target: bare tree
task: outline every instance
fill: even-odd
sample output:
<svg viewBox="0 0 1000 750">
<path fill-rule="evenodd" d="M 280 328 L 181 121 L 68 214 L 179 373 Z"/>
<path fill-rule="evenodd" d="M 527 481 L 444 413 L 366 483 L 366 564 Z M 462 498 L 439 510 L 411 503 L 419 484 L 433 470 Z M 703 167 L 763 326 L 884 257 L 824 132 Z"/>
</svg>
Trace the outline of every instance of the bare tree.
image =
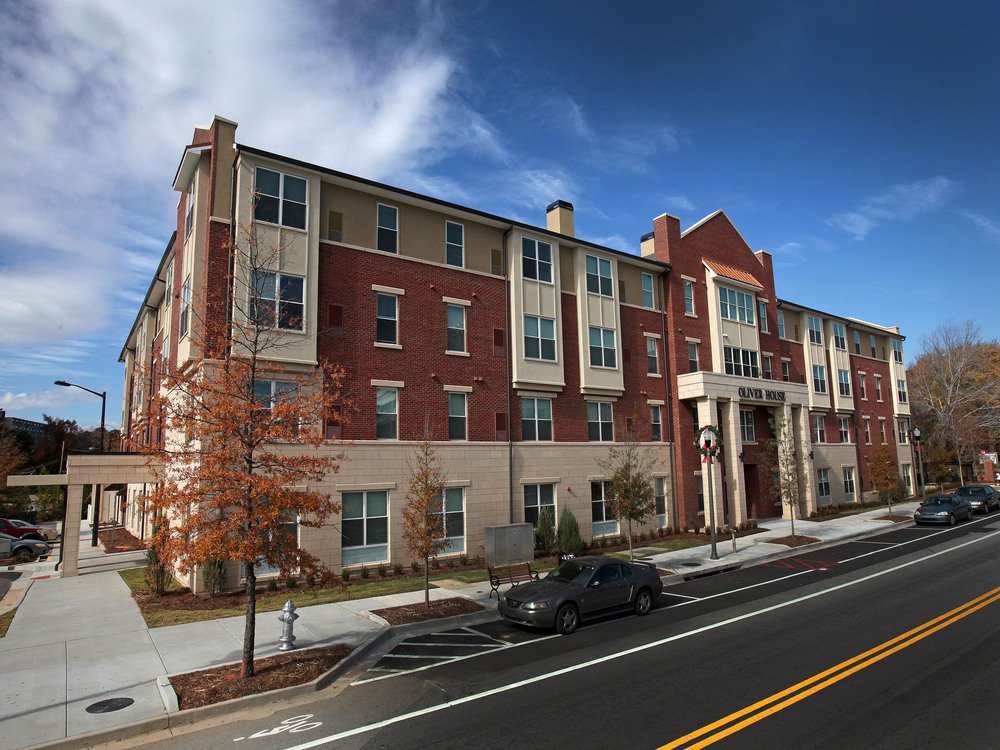
<svg viewBox="0 0 1000 750">
<path fill-rule="evenodd" d="M 414 447 L 414 455 L 407 462 L 409 485 L 403 510 L 403 539 L 409 551 L 424 561 L 424 583 L 425 605 L 429 607 L 429 558 L 448 548 L 445 536 L 445 501 L 444 497 L 446 478 L 440 466 L 440 462 L 427 437 Z"/>
<path fill-rule="evenodd" d="M 773 450 L 776 458 L 781 500 L 783 504 L 789 508 L 791 525 L 791 537 L 795 536 L 794 523 L 800 500 L 799 477 L 796 448 L 792 428 L 787 422 L 782 413 L 776 410 L 769 419 L 770 424 L 774 437 L 767 441 L 773 445 Z"/>
<path fill-rule="evenodd" d="M 610 446 L 607 458 L 598 462 L 610 483 L 605 496 L 605 504 L 618 521 L 627 521 L 630 559 L 634 559 L 633 548 L 633 523 L 640 524 L 655 512 L 655 498 L 652 473 L 655 461 L 651 450 L 637 442 L 633 431 L 619 424 L 617 441 Z"/>
</svg>

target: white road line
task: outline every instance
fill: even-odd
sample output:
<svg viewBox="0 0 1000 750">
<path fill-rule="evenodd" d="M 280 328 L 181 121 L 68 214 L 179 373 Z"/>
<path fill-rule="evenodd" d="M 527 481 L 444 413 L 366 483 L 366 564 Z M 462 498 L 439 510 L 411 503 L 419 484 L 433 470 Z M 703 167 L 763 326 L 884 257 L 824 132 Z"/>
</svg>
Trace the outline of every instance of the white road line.
<svg viewBox="0 0 1000 750">
<path fill-rule="evenodd" d="M 880 577 L 990 539 L 997 531 L 993 533 L 884 570 L 782 603 L 751 612 L 629 649 L 551 672 L 405 714 L 287 748 L 287 750 L 307 750 L 329 744 L 339 740 L 373 731 L 406 721 L 497 695 L 646 651 L 676 641 L 707 632 L 778 610 L 866 582 Z"/>
</svg>

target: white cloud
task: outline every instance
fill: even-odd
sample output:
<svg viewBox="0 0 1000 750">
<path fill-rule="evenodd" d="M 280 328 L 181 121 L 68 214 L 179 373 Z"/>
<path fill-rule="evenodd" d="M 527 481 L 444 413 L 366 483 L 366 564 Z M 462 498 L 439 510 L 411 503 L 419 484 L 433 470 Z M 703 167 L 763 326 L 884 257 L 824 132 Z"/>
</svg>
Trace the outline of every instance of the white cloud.
<svg viewBox="0 0 1000 750">
<path fill-rule="evenodd" d="M 988 241 L 995 242 L 1000 242 L 1000 225 L 984 216 L 967 210 L 960 210 L 959 214 L 970 220 L 981 230 Z"/>
<path fill-rule="evenodd" d="M 660 202 L 664 204 L 668 209 L 676 211 L 694 211 L 696 208 L 695 204 L 686 197 L 682 195 L 675 195 L 662 198 Z"/>
<path fill-rule="evenodd" d="M 871 197 L 858 209 L 836 215 L 827 220 L 827 223 L 853 235 L 855 239 L 862 240 L 877 226 L 884 221 L 910 221 L 921 215 L 940 209 L 956 193 L 958 185 L 942 175 L 924 180 L 895 185 L 876 195 Z"/>
</svg>

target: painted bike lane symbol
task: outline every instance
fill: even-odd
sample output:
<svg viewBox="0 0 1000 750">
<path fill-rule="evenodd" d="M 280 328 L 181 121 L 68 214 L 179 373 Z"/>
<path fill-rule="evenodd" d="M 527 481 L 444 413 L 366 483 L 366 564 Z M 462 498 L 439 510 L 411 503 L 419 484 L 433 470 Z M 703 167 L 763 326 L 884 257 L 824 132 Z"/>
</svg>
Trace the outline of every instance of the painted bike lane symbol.
<svg viewBox="0 0 1000 750">
<path fill-rule="evenodd" d="M 265 737 L 275 735 L 284 732 L 295 733 L 307 731 L 321 726 L 322 722 L 309 722 L 308 720 L 312 718 L 312 713 L 303 715 L 292 717 L 283 721 L 277 726 L 272 728 L 259 731 L 247 737 L 240 737 L 233 740 L 235 742 L 249 739 Z"/>
</svg>

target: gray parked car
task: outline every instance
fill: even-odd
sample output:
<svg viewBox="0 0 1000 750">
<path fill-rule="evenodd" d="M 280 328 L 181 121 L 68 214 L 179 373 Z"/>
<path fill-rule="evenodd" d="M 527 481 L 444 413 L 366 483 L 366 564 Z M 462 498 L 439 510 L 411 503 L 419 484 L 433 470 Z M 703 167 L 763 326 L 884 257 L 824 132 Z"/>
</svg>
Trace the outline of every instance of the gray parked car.
<svg viewBox="0 0 1000 750">
<path fill-rule="evenodd" d="M 11 558 L 20 557 L 35 557 L 47 555 L 51 549 L 49 544 L 41 540 L 30 538 L 20 538 L 3 533 L 0 533 L 0 541 L 4 542 L 0 545 L 0 549 L 6 549 L 6 542 L 10 542 L 10 550 L 9 555 Z"/>
<path fill-rule="evenodd" d="M 973 515 L 973 510 L 967 499 L 956 494 L 939 494 L 927 498 L 916 510 L 914 514 L 914 520 L 916 524 L 927 523 L 937 523 L 953 525 L 959 520 L 970 520 Z"/>
<path fill-rule="evenodd" d="M 498 606 L 500 615 L 507 620 L 524 625 L 549 628 L 554 627 L 560 633 L 572 633 L 583 620 L 618 610 L 632 610 L 639 615 L 647 614 L 662 591 L 662 582 L 653 563 L 634 561 L 625 561 L 603 556 L 585 556 L 565 561 L 540 580 L 519 585 L 501 594 Z"/>
<path fill-rule="evenodd" d="M 990 486 L 986 485 L 971 485 L 959 487 L 954 493 L 968 501 L 972 508 L 973 512 L 981 512 L 985 514 L 993 510 L 1000 509 L 1000 494 Z"/>
</svg>

